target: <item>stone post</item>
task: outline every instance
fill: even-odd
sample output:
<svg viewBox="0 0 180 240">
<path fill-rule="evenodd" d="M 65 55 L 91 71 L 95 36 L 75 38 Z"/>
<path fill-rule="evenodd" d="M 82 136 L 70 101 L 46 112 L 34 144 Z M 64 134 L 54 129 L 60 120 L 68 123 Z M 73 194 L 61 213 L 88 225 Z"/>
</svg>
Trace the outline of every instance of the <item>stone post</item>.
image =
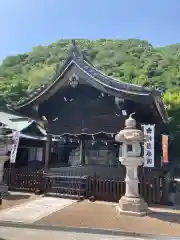
<svg viewBox="0 0 180 240">
<path fill-rule="evenodd" d="M 0 184 L 3 180 L 4 168 L 4 163 L 8 160 L 8 156 L 0 156 Z"/>
<path fill-rule="evenodd" d="M 118 212 L 122 214 L 131 215 L 142 216 L 146 215 L 148 211 L 148 207 L 146 202 L 140 197 L 138 185 L 139 181 L 137 171 L 139 166 L 143 164 L 143 157 L 140 157 L 141 149 L 140 143 L 145 142 L 146 138 L 141 130 L 136 129 L 136 121 L 132 117 L 132 113 L 129 118 L 125 122 L 125 128 L 118 133 L 114 139 L 118 142 L 122 142 L 122 156 L 119 156 L 119 161 L 125 166 L 126 170 L 126 175 L 125 179 L 126 185 L 126 190 L 125 195 L 121 198 L 117 207 Z"/>
<path fill-rule="evenodd" d="M 4 167 L 4 163 L 8 160 L 8 156 L 4 155 L 5 156 L 0 156 L 0 206 L 2 203 L 2 199 L 4 195 L 5 197 L 8 193 L 8 186 L 4 183 L 3 182 Z"/>
</svg>

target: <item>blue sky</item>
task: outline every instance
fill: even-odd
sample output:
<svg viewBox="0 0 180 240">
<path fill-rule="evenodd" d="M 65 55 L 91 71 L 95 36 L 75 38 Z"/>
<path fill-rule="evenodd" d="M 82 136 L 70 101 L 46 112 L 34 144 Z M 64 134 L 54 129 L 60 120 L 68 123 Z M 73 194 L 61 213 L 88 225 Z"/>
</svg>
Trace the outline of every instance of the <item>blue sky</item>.
<svg viewBox="0 0 180 240">
<path fill-rule="evenodd" d="M 0 0 L 0 60 L 7 56 L 30 51 L 33 46 L 43 44 L 49 44 L 61 38 L 86 38 L 90 39 L 105 38 L 116 38 L 120 39 L 137 38 L 147 40 L 154 45 L 159 46 L 180 42 L 180 0 L 119 0 L 63 0 Z"/>
</svg>

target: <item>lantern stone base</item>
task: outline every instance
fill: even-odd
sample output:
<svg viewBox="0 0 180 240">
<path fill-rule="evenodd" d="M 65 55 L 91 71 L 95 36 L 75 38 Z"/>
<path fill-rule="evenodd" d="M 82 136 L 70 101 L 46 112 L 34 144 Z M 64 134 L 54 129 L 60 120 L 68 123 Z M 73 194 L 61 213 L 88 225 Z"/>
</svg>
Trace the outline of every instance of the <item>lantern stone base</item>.
<svg viewBox="0 0 180 240">
<path fill-rule="evenodd" d="M 130 197 L 124 196 L 120 198 L 119 204 L 116 208 L 118 212 L 119 213 L 123 215 L 140 216 L 146 216 L 148 213 L 149 212 L 147 203 L 140 197 Z"/>
</svg>

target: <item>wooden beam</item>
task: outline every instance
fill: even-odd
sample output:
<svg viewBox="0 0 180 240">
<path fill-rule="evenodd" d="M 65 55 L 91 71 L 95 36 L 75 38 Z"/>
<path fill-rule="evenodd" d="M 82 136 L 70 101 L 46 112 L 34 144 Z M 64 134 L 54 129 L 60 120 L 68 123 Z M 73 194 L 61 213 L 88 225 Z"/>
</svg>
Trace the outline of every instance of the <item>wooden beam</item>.
<svg viewBox="0 0 180 240">
<path fill-rule="evenodd" d="M 85 146 L 86 148 L 85 144 L 85 140 L 83 139 L 81 139 L 80 142 L 80 159 L 81 165 L 85 165 L 85 157 L 86 155 L 85 156 L 86 151 Z"/>
<path fill-rule="evenodd" d="M 45 151 L 45 161 L 44 168 L 45 172 L 49 170 L 48 169 L 50 157 L 51 150 L 52 136 L 51 134 L 47 134 L 47 137 Z"/>
</svg>

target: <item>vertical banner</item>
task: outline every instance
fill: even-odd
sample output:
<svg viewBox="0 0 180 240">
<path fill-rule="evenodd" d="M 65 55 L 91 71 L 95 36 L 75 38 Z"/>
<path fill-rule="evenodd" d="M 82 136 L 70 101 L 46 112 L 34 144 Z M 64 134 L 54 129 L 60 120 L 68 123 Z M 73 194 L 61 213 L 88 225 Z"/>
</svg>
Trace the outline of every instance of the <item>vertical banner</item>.
<svg viewBox="0 0 180 240">
<path fill-rule="evenodd" d="M 12 137 L 14 142 L 13 143 L 10 156 L 10 163 L 15 163 L 16 159 L 17 152 L 19 144 L 20 134 L 20 133 L 21 132 L 17 131 L 13 133 L 13 137 Z"/>
<path fill-rule="evenodd" d="M 154 139 L 155 125 L 143 125 L 144 129 L 144 136 L 145 134 L 148 138 L 148 139 L 144 144 L 144 167 L 154 167 Z"/>
<path fill-rule="evenodd" d="M 162 159 L 162 163 L 168 163 L 168 135 L 162 135 L 162 151 L 163 155 Z"/>
</svg>

